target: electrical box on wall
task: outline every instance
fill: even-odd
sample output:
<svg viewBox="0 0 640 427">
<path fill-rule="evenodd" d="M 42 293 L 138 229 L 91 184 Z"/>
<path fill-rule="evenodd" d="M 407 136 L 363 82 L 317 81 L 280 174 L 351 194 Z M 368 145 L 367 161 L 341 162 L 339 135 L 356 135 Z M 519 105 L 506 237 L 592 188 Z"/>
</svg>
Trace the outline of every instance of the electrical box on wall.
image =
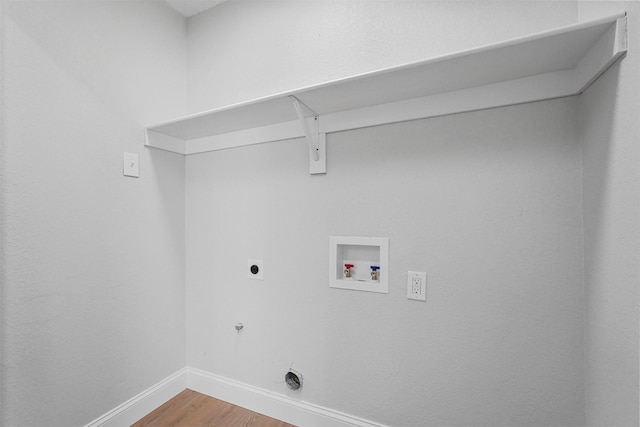
<svg viewBox="0 0 640 427">
<path fill-rule="evenodd" d="M 388 238 L 376 237 L 364 237 L 330 236 L 330 270 L 329 274 L 330 280 L 330 287 L 380 293 L 388 293 Z"/>
</svg>

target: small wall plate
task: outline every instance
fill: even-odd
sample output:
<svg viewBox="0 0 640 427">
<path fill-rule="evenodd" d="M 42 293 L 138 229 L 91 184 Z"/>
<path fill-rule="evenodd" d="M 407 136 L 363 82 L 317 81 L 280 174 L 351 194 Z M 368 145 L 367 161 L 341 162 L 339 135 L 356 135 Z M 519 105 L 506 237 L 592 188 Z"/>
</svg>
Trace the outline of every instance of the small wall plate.
<svg viewBox="0 0 640 427">
<path fill-rule="evenodd" d="M 247 277 L 251 279 L 259 280 L 263 280 L 263 260 L 247 259 Z"/>
<path fill-rule="evenodd" d="M 131 153 L 125 152 L 123 156 L 123 175 L 128 177 L 132 177 L 139 178 L 139 155 L 135 153 Z"/>
</svg>

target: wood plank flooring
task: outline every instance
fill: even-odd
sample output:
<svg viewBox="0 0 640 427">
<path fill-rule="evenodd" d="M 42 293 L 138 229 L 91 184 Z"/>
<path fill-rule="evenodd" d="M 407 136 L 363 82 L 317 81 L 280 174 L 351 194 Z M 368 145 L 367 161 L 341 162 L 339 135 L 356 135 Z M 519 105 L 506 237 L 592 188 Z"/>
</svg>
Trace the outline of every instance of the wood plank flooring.
<svg viewBox="0 0 640 427">
<path fill-rule="evenodd" d="M 191 390 L 187 389 L 182 392 L 131 426 L 134 427 L 200 427 L 209 426 L 224 427 L 228 426 L 237 427 L 296 427 L 292 425 L 245 409 Z"/>
</svg>

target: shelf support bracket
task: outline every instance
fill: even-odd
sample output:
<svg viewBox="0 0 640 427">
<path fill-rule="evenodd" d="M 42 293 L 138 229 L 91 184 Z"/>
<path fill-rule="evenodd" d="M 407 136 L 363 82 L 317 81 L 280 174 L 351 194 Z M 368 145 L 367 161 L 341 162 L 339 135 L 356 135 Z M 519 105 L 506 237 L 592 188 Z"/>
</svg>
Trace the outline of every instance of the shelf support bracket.
<svg viewBox="0 0 640 427">
<path fill-rule="evenodd" d="M 309 150 L 310 174 L 326 174 L 326 134 L 319 131 L 319 116 L 312 110 L 294 96 L 290 96 L 295 110 L 302 127 Z M 303 111 L 303 108 L 310 112 L 313 119 L 313 129 L 310 128 L 308 120 Z"/>
</svg>

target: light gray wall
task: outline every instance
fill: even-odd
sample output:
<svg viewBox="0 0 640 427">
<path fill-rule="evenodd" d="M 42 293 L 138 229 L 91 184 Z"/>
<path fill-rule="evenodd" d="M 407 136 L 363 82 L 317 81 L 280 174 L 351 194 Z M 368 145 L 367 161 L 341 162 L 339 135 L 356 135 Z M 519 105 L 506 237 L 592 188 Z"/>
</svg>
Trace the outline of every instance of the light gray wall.
<svg viewBox="0 0 640 427">
<path fill-rule="evenodd" d="M 141 128 L 185 113 L 185 79 L 188 83 L 188 109 L 192 112 L 474 46 L 623 10 L 629 11 L 630 27 L 637 28 L 638 5 L 633 2 L 376 2 L 354 1 L 257 2 L 233 0 L 189 20 L 188 46 L 185 20 L 159 2 L 2 2 L 1 262 L 2 266 L 2 425 L 83 425 L 187 364 L 247 383 L 392 425 L 638 425 L 638 412 L 638 68 L 637 33 L 630 32 L 630 54 L 581 97 L 329 135 L 329 175 L 309 177 L 304 142 L 290 141 L 187 157 L 185 214 L 185 163 L 178 155 L 141 149 Z M 373 235 L 390 237 L 390 295 L 366 294 L 327 288 L 328 235 Z M 428 302 L 420 303 L 404 299 L 406 270 L 428 271 Z M 141 154 L 141 179 L 122 178 L 122 151 Z M 285 389 L 281 376 L 290 365 L 304 372 L 303 392 L 294 394 Z M 245 280 L 246 258 L 265 259 L 265 282 Z M 240 336 L 233 327 L 238 320 L 246 325 Z"/>
<path fill-rule="evenodd" d="M 585 383 L 586 389 L 586 419 L 589 426 L 637 426 L 639 421 L 638 364 L 639 285 L 640 281 L 639 255 L 640 251 L 640 96 L 640 31 L 640 5 L 636 2 L 585 2 L 580 4 L 580 19 L 621 11 L 628 11 L 629 50 L 625 59 L 607 72 L 587 91 L 580 97 L 581 138 L 583 146 L 584 217 L 586 308 Z"/>
<path fill-rule="evenodd" d="M 580 157 L 575 99 L 558 100 L 330 135 L 327 176 L 309 176 L 304 141 L 296 140 L 187 157 L 187 356 L 189 365 L 299 399 L 395 426 L 583 425 L 583 310 Z M 328 239 L 330 235 L 383 236 L 390 238 L 390 294 L 384 295 L 328 288 Z M 427 303 L 406 300 L 406 270 L 428 272 Z M 304 390 L 293 395 L 281 381 L 290 365 L 304 373 Z M 246 279 L 246 258 L 264 259 L 264 282 Z M 233 327 L 239 320 L 246 326 L 239 335 Z"/>
<path fill-rule="evenodd" d="M 161 2 L 57 2 L 4 1 L 3 5 L 2 62 L 2 280 L 2 425 L 16 427 L 84 425 L 185 366 L 184 277 L 184 161 L 181 156 L 143 149 L 143 125 L 185 113 L 186 49 L 186 24 L 184 18 Z M 140 179 L 122 177 L 123 151 L 140 153 Z"/>
<path fill-rule="evenodd" d="M 187 360 L 189 365 L 290 396 L 394 426 L 465 425 L 584 425 L 584 302 L 582 245 L 581 148 L 578 140 L 577 99 L 566 99 L 334 134 L 328 137 L 328 175 L 309 176 L 306 145 L 298 140 L 190 156 L 186 162 Z M 264 95 L 351 74 L 577 21 L 576 3 L 521 2 L 234 2 L 224 4 L 189 20 L 189 107 L 191 111 Z M 390 238 L 390 295 L 370 294 L 328 288 L 328 237 L 332 235 L 379 236 Z M 406 300 L 406 270 L 428 272 L 427 303 Z M 304 373 L 304 390 L 293 395 L 281 380 L 290 365 Z M 246 258 L 264 259 L 264 282 L 246 279 Z M 246 326 L 240 335 L 233 328 L 239 320 Z"/>
<path fill-rule="evenodd" d="M 188 109 L 193 113 L 370 71 L 445 54 L 577 22 L 577 2 L 573 1 L 435 0 L 397 0 L 379 1 L 357 0 L 272 0 L 230 0 L 189 19 L 188 60 Z"/>
</svg>

